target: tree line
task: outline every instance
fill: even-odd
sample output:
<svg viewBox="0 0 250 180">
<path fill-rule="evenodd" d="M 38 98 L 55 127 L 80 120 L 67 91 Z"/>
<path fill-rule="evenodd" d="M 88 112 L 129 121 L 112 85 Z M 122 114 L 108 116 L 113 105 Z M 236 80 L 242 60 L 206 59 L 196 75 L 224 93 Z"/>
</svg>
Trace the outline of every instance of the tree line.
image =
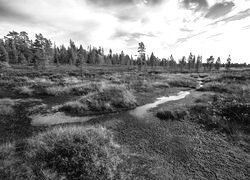
<svg viewBox="0 0 250 180">
<path fill-rule="evenodd" d="M 187 71 L 189 72 L 210 71 L 213 69 L 219 70 L 223 66 L 228 68 L 233 66 L 230 56 L 227 60 L 227 64 L 222 64 L 219 56 L 216 61 L 213 56 L 209 57 L 204 63 L 202 60 L 202 56 L 196 56 L 190 53 L 188 57 L 183 56 L 183 58 L 176 61 L 172 55 L 168 58 L 161 59 L 155 56 L 152 51 L 151 55 L 146 57 L 146 48 L 143 42 L 140 42 L 138 48 L 138 55 L 135 59 L 121 51 L 121 53 L 113 53 L 111 48 L 108 54 L 104 54 L 104 49 L 101 47 L 98 48 L 90 46 L 85 50 L 81 44 L 78 48 L 75 44 L 74 41 L 70 40 L 68 48 L 63 45 L 57 46 L 41 34 L 36 34 L 34 41 L 30 39 L 27 32 L 23 31 L 19 33 L 15 31 L 11 31 L 4 38 L 0 39 L 0 62 L 4 62 L 10 64 L 18 64 L 33 65 L 36 67 L 45 67 L 50 64 L 63 65 L 69 64 L 68 65 L 82 66 L 89 64 L 95 65 L 99 64 L 114 65 L 119 65 L 136 66 L 140 69 L 146 66 L 154 68 L 161 66 L 170 71 L 179 71 L 183 72 Z M 243 67 L 247 64 L 237 64 L 237 67 Z"/>
</svg>

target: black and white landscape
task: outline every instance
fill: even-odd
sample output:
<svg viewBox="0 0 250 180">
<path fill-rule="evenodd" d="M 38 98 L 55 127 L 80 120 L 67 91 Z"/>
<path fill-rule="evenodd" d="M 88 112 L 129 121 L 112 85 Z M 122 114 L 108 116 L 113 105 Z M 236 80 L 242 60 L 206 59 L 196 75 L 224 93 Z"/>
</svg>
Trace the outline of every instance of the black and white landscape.
<svg viewBox="0 0 250 180">
<path fill-rule="evenodd" d="M 109 179 L 153 179 L 157 180 L 178 179 L 250 179 L 250 55 L 249 51 L 250 33 L 250 0 L 244 0 L 70 0 L 0 0 L 0 180 L 43 180 L 82 179 L 86 180 Z"/>
</svg>

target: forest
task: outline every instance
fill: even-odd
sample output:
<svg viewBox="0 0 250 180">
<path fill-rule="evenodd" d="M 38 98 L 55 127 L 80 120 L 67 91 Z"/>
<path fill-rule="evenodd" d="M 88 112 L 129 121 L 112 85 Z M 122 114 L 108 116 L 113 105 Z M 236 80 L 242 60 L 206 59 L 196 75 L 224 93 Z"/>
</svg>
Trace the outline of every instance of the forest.
<svg viewBox="0 0 250 180">
<path fill-rule="evenodd" d="M 186 57 L 185 55 L 180 59 L 176 60 L 171 54 L 169 58 L 160 59 L 152 52 L 150 56 L 146 56 L 146 48 L 143 42 L 139 43 L 138 50 L 138 54 L 136 58 L 125 54 L 122 50 L 121 53 L 113 53 L 111 48 L 106 55 L 102 47 L 97 48 L 90 45 L 86 50 L 81 44 L 78 48 L 75 44 L 74 41 L 70 40 L 68 48 L 63 45 L 58 46 L 50 40 L 46 38 L 40 33 L 35 35 L 35 40 L 31 40 L 28 34 L 24 31 L 20 32 L 12 31 L 7 34 L 4 38 L 0 39 L 0 62 L 5 62 L 11 64 L 32 65 L 38 68 L 43 68 L 49 65 L 74 65 L 78 67 L 83 67 L 89 65 L 122 65 L 144 67 L 150 67 L 154 68 L 160 66 L 172 72 L 198 72 L 216 70 L 218 71 L 222 67 L 228 68 L 233 67 L 248 67 L 247 63 L 241 64 L 231 62 L 230 54 L 225 63 L 221 63 L 220 56 L 216 59 L 212 56 L 204 60 L 201 55 L 196 56 L 191 53 Z"/>
</svg>

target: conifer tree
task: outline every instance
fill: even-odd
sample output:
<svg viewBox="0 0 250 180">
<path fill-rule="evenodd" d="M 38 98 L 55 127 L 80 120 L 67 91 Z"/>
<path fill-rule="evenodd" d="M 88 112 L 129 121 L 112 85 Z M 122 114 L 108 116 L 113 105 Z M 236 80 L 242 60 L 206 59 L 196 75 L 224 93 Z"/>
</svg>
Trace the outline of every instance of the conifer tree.
<svg viewBox="0 0 250 180">
<path fill-rule="evenodd" d="M 4 46 L 3 40 L 1 38 L 0 41 L 0 62 L 8 63 L 9 61 L 8 53 L 7 52 Z"/>
<path fill-rule="evenodd" d="M 218 57 L 217 61 L 216 59 L 215 67 L 218 72 L 220 70 L 221 62 L 220 57 Z"/>
</svg>

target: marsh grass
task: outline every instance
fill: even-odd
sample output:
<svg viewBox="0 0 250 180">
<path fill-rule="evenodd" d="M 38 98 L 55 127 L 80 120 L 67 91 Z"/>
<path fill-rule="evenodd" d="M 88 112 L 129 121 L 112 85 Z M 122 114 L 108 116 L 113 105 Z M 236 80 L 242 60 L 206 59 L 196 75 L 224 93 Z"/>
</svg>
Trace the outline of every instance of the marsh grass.
<svg viewBox="0 0 250 180">
<path fill-rule="evenodd" d="M 33 89 L 32 89 L 28 86 L 23 86 L 15 88 L 15 90 L 14 91 L 19 94 L 22 95 L 32 96 L 34 91 Z"/>
<path fill-rule="evenodd" d="M 10 99 L 6 98 L 4 99 L 0 99 L 0 116 L 9 116 L 13 114 L 15 110 L 14 109 L 15 101 L 14 101 Z"/>
<path fill-rule="evenodd" d="M 112 133 L 103 127 L 80 127 L 72 126 L 70 127 L 58 127 L 39 134 L 21 143 L 15 145 L 11 144 L 8 144 L 0 146 L 0 161 L 2 161 L 0 168 L 1 172 L 0 178 L 9 179 L 115 179 L 117 171 L 117 167 L 122 161 L 122 157 L 123 153 L 119 145 L 114 142 Z"/>
<path fill-rule="evenodd" d="M 132 108 L 136 106 L 136 99 L 131 91 L 127 89 L 125 85 L 119 85 L 103 83 L 99 89 L 99 90 L 82 97 L 77 101 L 69 102 L 59 107 L 59 110 L 69 113 L 79 115 L 86 115 L 90 113 L 91 114 L 90 112 L 99 112 L 97 113 L 104 112 L 113 112 L 118 110 L 119 109 L 125 109 Z"/>
<path fill-rule="evenodd" d="M 157 117 L 162 120 L 180 120 L 184 119 L 184 117 L 188 114 L 186 110 L 185 109 L 171 110 L 162 109 L 160 110 L 156 113 L 156 117 Z"/>
</svg>

